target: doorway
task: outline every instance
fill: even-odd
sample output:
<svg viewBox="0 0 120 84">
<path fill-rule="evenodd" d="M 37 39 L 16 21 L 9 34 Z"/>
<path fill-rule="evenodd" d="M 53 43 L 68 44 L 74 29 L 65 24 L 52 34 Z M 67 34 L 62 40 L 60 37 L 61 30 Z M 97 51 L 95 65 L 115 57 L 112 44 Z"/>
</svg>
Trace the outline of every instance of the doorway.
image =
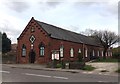
<svg viewBox="0 0 120 84">
<path fill-rule="evenodd" d="M 34 50 L 31 50 L 29 54 L 29 61 L 30 63 L 34 63 L 35 62 L 35 58 L 36 54 Z"/>
</svg>

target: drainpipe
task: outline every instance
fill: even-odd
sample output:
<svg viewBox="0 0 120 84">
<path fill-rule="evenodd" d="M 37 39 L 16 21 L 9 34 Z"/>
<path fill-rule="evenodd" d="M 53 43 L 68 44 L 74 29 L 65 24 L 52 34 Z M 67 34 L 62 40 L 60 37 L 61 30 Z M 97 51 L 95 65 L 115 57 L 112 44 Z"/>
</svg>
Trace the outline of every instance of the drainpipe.
<svg viewBox="0 0 120 84">
<path fill-rule="evenodd" d="M 83 44 L 83 60 L 85 60 L 85 56 L 84 47 L 84 42 Z"/>
</svg>

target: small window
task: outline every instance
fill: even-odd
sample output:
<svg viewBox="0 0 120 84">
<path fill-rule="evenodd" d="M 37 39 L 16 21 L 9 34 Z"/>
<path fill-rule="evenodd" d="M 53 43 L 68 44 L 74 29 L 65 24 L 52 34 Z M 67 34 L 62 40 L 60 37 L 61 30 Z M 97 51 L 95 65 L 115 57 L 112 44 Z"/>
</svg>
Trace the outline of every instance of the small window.
<svg viewBox="0 0 120 84">
<path fill-rule="evenodd" d="M 44 47 L 41 46 L 40 49 L 40 56 L 44 56 Z"/>
<path fill-rule="evenodd" d="M 74 57 L 74 49 L 72 47 L 70 50 L 70 57 Z"/>
<path fill-rule="evenodd" d="M 43 43 L 40 43 L 39 48 L 40 56 L 44 56 L 45 54 L 45 48 Z"/>
<path fill-rule="evenodd" d="M 35 32 L 35 28 L 33 27 L 31 27 L 31 32 Z"/>
<path fill-rule="evenodd" d="M 60 49 L 60 57 L 63 57 L 63 53 L 64 49 L 63 51 L 63 46 L 61 46 Z"/>
<path fill-rule="evenodd" d="M 22 48 L 22 57 L 25 57 L 26 55 L 26 47 L 23 43 Z"/>
</svg>

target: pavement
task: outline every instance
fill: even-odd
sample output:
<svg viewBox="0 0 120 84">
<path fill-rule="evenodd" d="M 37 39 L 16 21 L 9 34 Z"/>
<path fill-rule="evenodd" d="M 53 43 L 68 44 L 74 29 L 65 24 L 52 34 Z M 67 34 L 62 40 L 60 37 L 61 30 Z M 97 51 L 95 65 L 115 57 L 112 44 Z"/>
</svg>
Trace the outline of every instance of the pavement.
<svg viewBox="0 0 120 84">
<path fill-rule="evenodd" d="M 36 64 L 2 64 L 2 65 L 11 67 L 12 68 L 16 68 L 29 69 L 38 70 L 53 71 L 69 72 L 74 73 L 79 73 L 90 74 L 94 74 L 105 75 L 118 76 L 118 75 L 119 74 L 114 71 L 118 69 L 118 63 L 92 63 L 88 62 L 85 64 L 90 65 L 91 65 L 96 68 L 96 69 L 92 71 L 88 71 L 75 69 L 68 69 L 54 68 L 46 68 L 46 65 Z M 102 72 L 103 71 L 105 72 Z"/>
</svg>

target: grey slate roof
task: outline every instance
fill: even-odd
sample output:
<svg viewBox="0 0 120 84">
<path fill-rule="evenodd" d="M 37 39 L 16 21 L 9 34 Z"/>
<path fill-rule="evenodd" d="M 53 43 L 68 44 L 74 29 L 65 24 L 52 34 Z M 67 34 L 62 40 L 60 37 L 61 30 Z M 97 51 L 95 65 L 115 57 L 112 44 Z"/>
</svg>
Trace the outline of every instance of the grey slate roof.
<svg viewBox="0 0 120 84">
<path fill-rule="evenodd" d="M 42 22 L 36 20 L 36 21 L 47 33 L 51 35 L 52 38 L 60 39 L 74 42 L 87 44 L 97 46 L 101 46 L 99 42 L 95 41 L 97 40 L 95 39 L 91 37 L 90 37 L 80 34 L 67 30 L 54 26 L 46 23 Z"/>
</svg>

